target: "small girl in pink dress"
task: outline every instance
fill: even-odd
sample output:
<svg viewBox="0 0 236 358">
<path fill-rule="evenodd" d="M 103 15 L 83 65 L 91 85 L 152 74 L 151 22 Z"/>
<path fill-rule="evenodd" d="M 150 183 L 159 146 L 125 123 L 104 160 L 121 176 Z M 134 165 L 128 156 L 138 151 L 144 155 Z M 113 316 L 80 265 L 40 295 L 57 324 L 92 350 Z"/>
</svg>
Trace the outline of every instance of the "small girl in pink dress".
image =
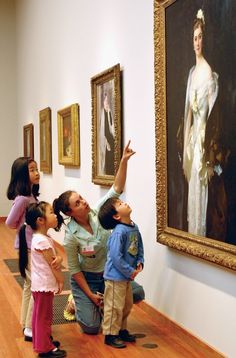
<svg viewBox="0 0 236 358">
<path fill-rule="evenodd" d="M 34 301 L 33 315 L 32 320 L 33 342 L 33 349 L 37 352 L 39 357 L 66 357 L 66 351 L 59 349 L 60 342 L 52 340 L 51 332 L 51 328 L 53 316 L 53 302 L 54 294 L 62 292 L 64 279 L 62 274 L 61 269 L 55 269 L 52 265 L 56 253 L 52 239 L 47 234 L 48 228 L 56 228 L 58 224 L 57 217 L 54 213 L 52 206 L 48 203 L 41 201 L 42 202 L 30 204 L 26 210 L 25 221 L 33 229 L 33 234 L 31 248 L 31 288 Z M 23 225 L 19 233 L 21 244 L 25 243 L 25 253 L 27 256 L 27 247 L 24 232 L 25 228 Z M 22 254 L 19 258 L 20 262 L 24 264 L 24 259 L 23 250 L 21 250 Z"/>
</svg>

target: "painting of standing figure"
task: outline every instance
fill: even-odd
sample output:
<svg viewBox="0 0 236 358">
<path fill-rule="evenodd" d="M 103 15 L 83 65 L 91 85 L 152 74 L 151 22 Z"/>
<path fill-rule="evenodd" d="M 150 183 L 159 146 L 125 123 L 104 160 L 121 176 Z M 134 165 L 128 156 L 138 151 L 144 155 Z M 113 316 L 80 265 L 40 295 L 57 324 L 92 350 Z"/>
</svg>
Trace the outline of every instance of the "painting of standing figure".
<svg viewBox="0 0 236 358">
<path fill-rule="evenodd" d="M 91 80 L 92 104 L 92 179 L 95 184 L 108 186 L 112 184 L 119 165 L 121 152 L 121 99 L 120 76 L 120 65 L 118 64 L 94 76 Z"/>
<path fill-rule="evenodd" d="M 114 112 L 112 104 L 113 95 L 114 91 L 114 80 L 112 80 L 103 85 L 99 88 L 98 99 L 101 99 L 101 105 L 99 108 L 99 127 L 98 134 L 99 138 L 98 141 L 100 144 L 98 148 L 99 158 L 99 166 L 98 170 L 100 174 L 105 175 L 114 175 L 114 118 Z"/>
<path fill-rule="evenodd" d="M 236 182 L 236 124 L 235 120 L 236 106 L 236 70 L 234 65 L 236 61 L 236 3 L 232 0 L 223 1 L 217 0 L 191 0 L 161 1 L 155 0 L 154 5 L 155 28 L 154 33 L 155 38 L 156 114 L 157 162 L 157 211 L 164 213 L 157 218 L 158 239 L 171 246 L 194 254 L 198 250 L 197 256 L 219 263 L 214 251 L 207 252 L 206 247 L 218 248 L 231 251 L 236 242 L 236 192 L 234 183 Z M 174 237 L 162 236 L 163 232 L 171 232 Z M 219 264 L 233 266 L 227 262 Z M 174 236 L 181 241 L 175 241 Z M 182 238 L 187 240 L 182 242 Z"/>
<path fill-rule="evenodd" d="M 218 208 L 220 212 L 218 216 L 219 224 L 214 230 L 213 223 L 209 223 L 213 230 L 210 230 L 207 224 L 207 212 L 210 216 L 210 209 L 207 211 L 209 200 L 210 188 L 215 176 L 222 178 L 225 162 L 229 154 L 229 150 L 226 156 L 217 158 L 216 151 L 219 146 L 219 123 L 217 123 L 216 114 L 213 109 L 216 105 L 219 91 L 218 78 L 218 74 L 214 72 L 205 58 L 203 54 L 205 34 L 205 19 L 203 10 L 199 8 L 193 23 L 193 48 L 195 55 L 195 64 L 190 70 L 188 78 L 185 104 L 183 134 L 183 153 L 182 157 L 183 165 L 183 171 L 188 184 L 187 218 L 188 224 L 188 232 L 197 235 L 206 236 L 207 232 L 210 233 L 210 237 L 225 241 L 226 233 L 227 207 L 225 189 L 222 181 L 220 194 L 223 195 L 222 199 Z M 212 127 L 210 131 L 206 132 L 209 122 Z"/>
</svg>

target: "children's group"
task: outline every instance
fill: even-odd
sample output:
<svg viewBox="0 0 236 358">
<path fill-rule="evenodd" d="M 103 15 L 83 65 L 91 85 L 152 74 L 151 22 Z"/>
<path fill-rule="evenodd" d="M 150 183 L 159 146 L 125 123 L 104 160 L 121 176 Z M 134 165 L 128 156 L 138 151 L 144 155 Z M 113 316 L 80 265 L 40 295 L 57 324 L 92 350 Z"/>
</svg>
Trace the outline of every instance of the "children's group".
<svg viewBox="0 0 236 358">
<path fill-rule="evenodd" d="M 53 299 L 55 294 L 59 294 L 63 291 L 64 277 L 61 270 L 62 264 L 62 258 L 57 252 L 53 240 L 48 233 L 49 229 L 59 230 L 65 224 L 65 234 L 63 244 L 67 257 L 71 288 L 70 303 L 74 302 L 75 317 L 83 332 L 89 334 L 97 334 L 102 331 L 104 338 L 104 343 L 115 348 L 125 348 L 127 342 L 134 343 L 136 339 L 135 335 L 130 333 L 127 327 L 127 320 L 133 304 L 144 299 L 144 288 L 135 281 L 135 277 L 144 269 L 144 252 L 142 238 L 137 225 L 131 219 L 132 209 L 128 204 L 121 200 L 120 196 L 124 189 L 127 173 L 128 161 L 135 153 L 130 147 L 130 140 L 124 148 L 122 158 L 112 186 L 92 209 L 84 197 L 76 191 L 68 190 L 55 198 L 52 204 L 39 200 L 39 187 L 40 175 L 36 161 L 27 157 L 20 157 L 15 160 L 12 165 L 10 182 L 7 191 L 7 198 L 13 201 L 12 207 L 6 221 L 8 227 L 16 230 L 15 248 L 19 253 L 19 269 L 24 281 L 20 320 L 25 341 L 33 343 L 33 350 L 41 357 L 63 357 L 67 355 L 66 350 L 61 349 L 61 343 L 52 337 L 53 307 Z M 64 223 L 65 216 L 70 219 Z"/>
</svg>

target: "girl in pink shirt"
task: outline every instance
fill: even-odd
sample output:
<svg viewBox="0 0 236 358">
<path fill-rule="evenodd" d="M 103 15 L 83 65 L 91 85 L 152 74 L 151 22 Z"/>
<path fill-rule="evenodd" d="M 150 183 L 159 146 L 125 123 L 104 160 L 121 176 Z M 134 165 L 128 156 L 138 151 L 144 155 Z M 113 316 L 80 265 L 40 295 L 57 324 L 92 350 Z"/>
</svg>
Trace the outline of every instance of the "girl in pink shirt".
<svg viewBox="0 0 236 358">
<path fill-rule="evenodd" d="M 61 269 L 55 269 L 52 265 L 56 253 L 52 239 L 48 236 L 47 232 L 49 228 L 56 228 L 58 225 L 57 217 L 54 213 L 52 206 L 48 203 L 41 201 L 42 202 L 30 204 L 26 210 L 25 216 L 26 224 L 30 226 L 33 231 L 31 250 L 31 288 L 34 300 L 32 323 L 33 341 L 33 349 L 37 352 L 39 357 L 66 357 L 66 351 L 59 349 L 60 342 L 52 340 L 51 332 L 51 328 L 53 316 L 53 302 L 54 294 L 62 292 L 64 279 L 62 274 Z M 20 260 L 21 274 L 24 275 L 25 263 L 25 257 L 27 254 L 27 246 L 25 234 L 25 224 L 20 230 L 20 244 L 25 246 L 25 252 L 21 249 L 19 260 Z"/>
<path fill-rule="evenodd" d="M 13 204 L 5 224 L 10 228 L 16 230 L 15 248 L 21 252 L 21 246 L 19 240 L 19 231 L 25 220 L 25 215 L 26 209 L 30 203 L 38 203 L 40 174 L 39 173 L 36 161 L 27 157 L 19 157 L 12 163 L 10 182 L 7 191 L 7 196 L 9 200 L 13 200 Z M 33 231 L 30 226 L 26 226 L 25 231 L 27 249 L 28 251 L 25 260 L 27 260 L 24 272 L 24 282 L 22 298 L 21 313 L 21 322 L 24 334 L 25 341 L 32 341 L 32 315 L 33 299 L 31 293 L 31 280 L 30 257 L 31 244 Z M 56 256 L 53 262 L 53 264 L 56 268 L 60 266 L 62 259 L 60 256 Z M 28 254 L 29 256 L 29 263 L 28 260 Z"/>
</svg>

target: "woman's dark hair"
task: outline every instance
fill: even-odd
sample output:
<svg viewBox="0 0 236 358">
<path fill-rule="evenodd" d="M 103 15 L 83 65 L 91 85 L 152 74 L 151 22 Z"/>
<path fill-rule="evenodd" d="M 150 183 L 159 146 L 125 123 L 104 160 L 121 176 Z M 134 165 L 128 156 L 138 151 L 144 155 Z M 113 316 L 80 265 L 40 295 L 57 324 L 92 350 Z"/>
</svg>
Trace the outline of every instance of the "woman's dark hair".
<svg viewBox="0 0 236 358">
<path fill-rule="evenodd" d="M 113 229 L 119 223 L 120 222 L 112 217 L 117 214 L 117 212 L 115 208 L 115 204 L 116 204 L 118 199 L 113 197 L 108 199 L 105 202 L 100 208 L 98 215 L 99 220 L 103 228 L 107 230 Z"/>
<path fill-rule="evenodd" d="M 7 191 L 7 196 L 9 200 L 13 200 L 19 195 L 26 196 L 30 196 L 32 193 L 35 198 L 36 199 L 39 195 L 39 185 L 37 184 L 31 185 L 30 180 L 29 173 L 29 169 L 28 167 L 31 162 L 35 162 L 34 160 L 28 157 L 19 157 L 13 162 L 11 170 L 11 177 L 9 185 Z"/>
<path fill-rule="evenodd" d="M 64 222 L 64 219 L 62 215 L 61 216 L 61 212 L 65 215 L 69 216 L 69 214 L 71 210 L 69 205 L 69 201 L 70 197 L 74 191 L 68 190 L 60 195 L 58 198 L 53 201 L 53 206 L 54 212 L 57 216 L 58 221 L 58 225 L 56 229 L 55 230 L 59 231 L 61 227 Z"/>
<path fill-rule="evenodd" d="M 26 274 L 25 271 L 28 265 L 28 249 L 26 239 L 26 224 L 29 225 L 32 229 L 32 230 L 36 230 L 37 228 L 37 219 L 40 217 L 44 218 L 46 213 L 46 208 L 49 204 L 47 202 L 41 201 L 42 202 L 29 204 L 28 208 L 27 206 L 25 217 L 25 222 L 27 223 L 22 225 L 19 231 L 19 267 L 20 273 L 22 277 L 26 278 Z"/>
</svg>

